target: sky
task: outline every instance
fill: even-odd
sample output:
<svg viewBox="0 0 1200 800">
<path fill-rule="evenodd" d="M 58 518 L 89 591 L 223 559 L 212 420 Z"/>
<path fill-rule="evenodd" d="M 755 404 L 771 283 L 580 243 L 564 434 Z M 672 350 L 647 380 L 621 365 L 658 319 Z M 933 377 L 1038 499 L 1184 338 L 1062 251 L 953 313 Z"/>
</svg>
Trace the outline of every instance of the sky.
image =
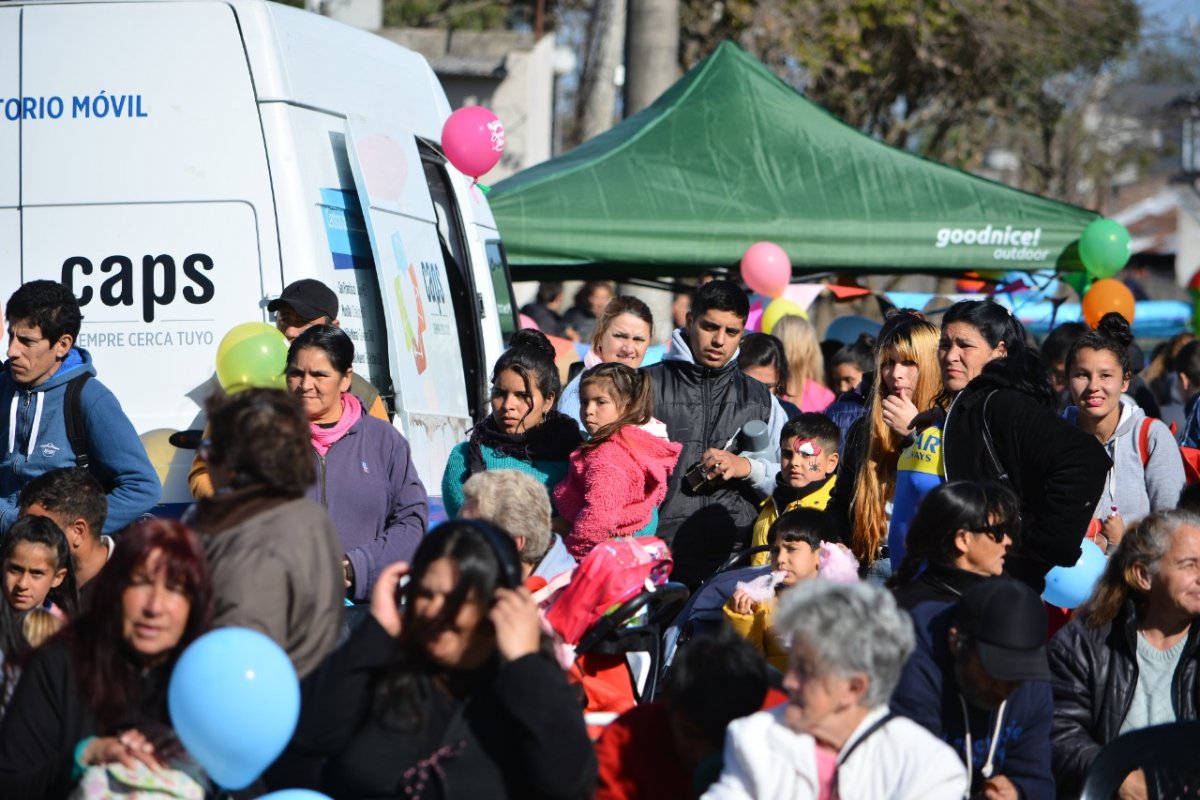
<svg viewBox="0 0 1200 800">
<path fill-rule="evenodd" d="M 1148 17 L 1156 17 L 1167 29 L 1177 29 L 1188 23 L 1197 24 L 1200 20 L 1200 5 L 1194 0 L 1139 0 L 1139 5 Z"/>
</svg>

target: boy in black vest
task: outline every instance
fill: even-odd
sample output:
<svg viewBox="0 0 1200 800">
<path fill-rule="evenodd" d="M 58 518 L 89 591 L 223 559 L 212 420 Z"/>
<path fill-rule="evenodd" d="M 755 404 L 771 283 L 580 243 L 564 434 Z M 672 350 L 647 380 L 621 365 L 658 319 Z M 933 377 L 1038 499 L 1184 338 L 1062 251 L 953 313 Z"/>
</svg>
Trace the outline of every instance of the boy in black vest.
<svg viewBox="0 0 1200 800">
<path fill-rule="evenodd" d="M 738 368 L 736 357 L 749 311 L 748 299 L 742 289 L 730 281 L 713 280 L 696 289 L 685 327 L 675 330 L 665 361 L 645 368 L 654 388 L 654 415 L 667 426 L 669 440 L 683 444 L 683 450 L 669 482 L 667 495 L 659 513 L 658 535 L 670 544 L 674 558 L 673 578 L 693 588 L 715 571 L 733 553 L 747 546 L 760 501 L 772 492 L 779 469 L 779 437 L 787 416 L 765 385 L 744 375 Z M 754 452 L 740 450 L 739 435 L 744 424 L 753 420 L 767 422 L 767 447 Z"/>
</svg>

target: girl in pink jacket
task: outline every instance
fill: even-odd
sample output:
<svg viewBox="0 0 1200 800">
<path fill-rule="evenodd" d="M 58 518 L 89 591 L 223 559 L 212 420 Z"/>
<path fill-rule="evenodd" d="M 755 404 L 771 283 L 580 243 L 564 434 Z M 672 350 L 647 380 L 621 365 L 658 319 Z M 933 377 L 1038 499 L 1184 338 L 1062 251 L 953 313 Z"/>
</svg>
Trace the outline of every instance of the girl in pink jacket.
<svg viewBox="0 0 1200 800">
<path fill-rule="evenodd" d="M 580 560 L 599 543 L 611 537 L 654 535 L 658 523 L 658 507 L 665 498 L 667 483 L 683 446 L 666 440 L 665 425 L 652 417 L 652 390 L 648 377 L 624 364 L 617 362 L 598 365 L 584 372 L 580 384 L 580 418 L 591 438 L 570 455 L 567 476 L 554 489 L 555 508 L 573 528 L 564 541 L 571 554 Z"/>
</svg>

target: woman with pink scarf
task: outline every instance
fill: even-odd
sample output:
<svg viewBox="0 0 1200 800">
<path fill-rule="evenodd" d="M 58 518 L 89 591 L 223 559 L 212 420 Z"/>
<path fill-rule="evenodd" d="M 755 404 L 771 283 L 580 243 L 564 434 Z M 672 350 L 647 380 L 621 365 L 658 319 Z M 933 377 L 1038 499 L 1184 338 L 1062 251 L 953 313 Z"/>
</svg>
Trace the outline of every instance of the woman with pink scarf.
<svg viewBox="0 0 1200 800">
<path fill-rule="evenodd" d="M 348 599 L 367 601 L 378 574 L 391 563 L 410 560 L 425 532 L 428 516 L 426 491 L 412 463 L 408 442 L 393 426 L 365 414 L 360 401 L 349 391 L 354 353 L 353 342 L 337 326 L 323 325 L 307 329 L 294 340 L 289 350 L 286 374 L 288 389 L 299 398 L 308 417 L 317 478 L 307 496 L 325 507 L 337 530 L 344 552 L 342 562 Z"/>
</svg>

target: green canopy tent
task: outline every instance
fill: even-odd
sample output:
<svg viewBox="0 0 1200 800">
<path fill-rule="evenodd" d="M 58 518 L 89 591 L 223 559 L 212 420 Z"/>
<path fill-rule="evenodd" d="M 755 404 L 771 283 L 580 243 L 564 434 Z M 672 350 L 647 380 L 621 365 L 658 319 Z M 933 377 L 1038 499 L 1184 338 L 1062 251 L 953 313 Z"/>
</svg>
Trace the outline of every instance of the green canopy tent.
<svg viewBox="0 0 1200 800">
<path fill-rule="evenodd" d="M 839 121 L 778 79 L 760 61 L 727 41 L 676 83 L 651 106 L 564 155 L 525 170 L 495 185 L 489 199 L 516 279 L 689 276 L 705 267 L 733 265 L 751 243 L 767 239 L 785 248 L 799 274 L 830 270 L 940 272 L 987 270 L 1081 269 L 1072 244 L 1096 213 L 1014 189 L 882 144 Z"/>
</svg>

